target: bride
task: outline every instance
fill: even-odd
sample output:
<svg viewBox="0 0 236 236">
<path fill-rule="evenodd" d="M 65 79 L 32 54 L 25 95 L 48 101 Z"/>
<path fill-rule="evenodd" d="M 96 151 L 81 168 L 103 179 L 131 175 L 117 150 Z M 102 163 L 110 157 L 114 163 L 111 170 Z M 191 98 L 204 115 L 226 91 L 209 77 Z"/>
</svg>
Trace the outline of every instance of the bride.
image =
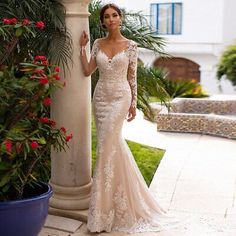
<svg viewBox="0 0 236 236">
<path fill-rule="evenodd" d="M 88 221 L 87 226 L 90 232 L 113 231 L 120 231 L 129 233 L 151 231 L 159 231 L 165 229 L 166 225 L 171 225 L 173 220 L 158 204 L 152 195 L 147 186 L 126 143 L 122 137 L 122 126 L 125 119 L 132 121 L 136 115 L 137 91 L 136 75 L 137 67 L 137 44 L 133 41 L 126 38 L 121 34 L 120 29 L 122 18 L 121 10 L 115 4 L 107 4 L 101 9 L 100 18 L 102 25 L 108 32 L 107 37 L 95 40 L 92 48 L 91 57 L 88 62 L 85 47 L 89 40 L 87 33 L 83 32 L 80 39 L 80 54 L 83 71 L 85 76 L 90 76 L 98 67 L 99 73 L 99 79 L 94 92 L 93 99 L 93 112 L 94 112 L 98 143 L 97 146 L 97 161 L 93 178 L 92 194 L 88 214 Z"/>
</svg>

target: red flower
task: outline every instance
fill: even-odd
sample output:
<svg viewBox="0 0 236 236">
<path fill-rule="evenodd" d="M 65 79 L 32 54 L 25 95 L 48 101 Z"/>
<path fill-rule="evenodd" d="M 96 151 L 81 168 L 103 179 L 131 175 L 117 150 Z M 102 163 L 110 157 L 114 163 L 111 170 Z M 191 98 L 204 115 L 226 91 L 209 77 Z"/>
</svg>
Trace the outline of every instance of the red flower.
<svg viewBox="0 0 236 236">
<path fill-rule="evenodd" d="M 41 117 L 39 118 L 40 122 L 45 123 L 49 123 L 49 118 L 47 117 Z"/>
<path fill-rule="evenodd" d="M 49 120 L 50 125 L 54 127 L 55 125 L 56 127 L 56 122 L 53 120 Z"/>
<path fill-rule="evenodd" d="M 48 59 L 44 56 L 35 56 L 34 60 L 37 61 L 44 61 Z"/>
<path fill-rule="evenodd" d="M 48 81 L 47 77 L 42 77 L 41 79 L 40 77 L 39 83 L 43 85 L 45 85 L 49 83 L 49 79 Z"/>
<path fill-rule="evenodd" d="M 65 135 L 66 131 L 65 127 L 61 127 L 60 129 Z"/>
<path fill-rule="evenodd" d="M 4 18 L 3 20 L 3 24 L 6 25 L 16 24 L 17 23 L 17 19 L 15 18 Z"/>
<path fill-rule="evenodd" d="M 39 146 L 38 142 L 36 141 L 32 141 L 30 145 L 33 150 L 37 149 Z"/>
<path fill-rule="evenodd" d="M 37 28 L 41 29 L 41 30 L 45 28 L 45 23 L 42 21 L 37 21 L 35 24 Z"/>
<path fill-rule="evenodd" d="M 10 25 L 11 24 L 11 20 L 7 18 L 4 18 L 3 20 L 3 24 L 6 25 Z"/>
<path fill-rule="evenodd" d="M 24 25 L 25 26 L 30 24 L 30 23 L 29 19 L 23 19 L 22 21 L 22 25 Z"/>
<path fill-rule="evenodd" d="M 55 72 L 59 73 L 60 71 L 60 67 L 55 67 Z"/>
<path fill-rule="evenodd" d="M 12 24 L 16 24 L 18 22 L 16 18 L 12 18 L 10 19 L 11 23 Z"/>
<path fill-rule="evenodd" d="M 43 104 L 45 106 L 49 106 L 51 103 L 52 102 L 51 98 L 47 97 L 45 99 L 44 97 Z"/>
<path fill-rule="evenodd" d="M 3 143 L 5 144 L 5 149 L 6 147 L 7 152 L 11 152 L 12 150 L 12 141 L 11 140 L 7 140 Z"/>
<path fill-rule="evenodd" d="M 73 137 L 73 135 L 71 134 L 67 136 L 66 137 L 66 142 L 69 142 Z"/>
<path fill-rule="evenodd" d="M 60 77 L 57 75 L 53 75 L 53 78 L 57 79 L 55 80 L 60 80 Z"/>
<path fill-rule="evenodd" d="M 45 61 L 42 61 L 43 66 L 44 65 L 48 65 L 49 64 L 48 60 L 43 60 Z"/>
<path fill-rule="evenodd" d="M 41 117 L 40 116 L 39 121 L 43 123 L 47 123 L 51 125 L 52 126 L 56 126 L 56 122 L 55 121 L 50 119 L 47 117 Z"/>
</svg>

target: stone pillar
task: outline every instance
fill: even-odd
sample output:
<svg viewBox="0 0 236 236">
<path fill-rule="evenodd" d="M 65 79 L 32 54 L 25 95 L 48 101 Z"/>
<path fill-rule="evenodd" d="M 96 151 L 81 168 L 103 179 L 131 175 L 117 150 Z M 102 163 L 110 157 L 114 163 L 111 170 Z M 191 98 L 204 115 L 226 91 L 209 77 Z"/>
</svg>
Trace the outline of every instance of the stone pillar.
<svg viewBox="0 0 236 236">
<path fill-rule="evenodd" d="M 72 56 L 73 64 L 66 74 L 65 78 L 66 84 L 65 88 L 55 94 L 53 98 L 52 112 L 52 117 L 57 121 L 58 125 L 63 126 L 68 130 L 68 134 L 73 133 L 73 139 L 68 143 L 69 147 L 64 151 L 59 153 L 52 151 L 52 170 L 50 183 L 53 187 L 54 193 L 50 201 L 50 206 L 49 213 L 54 214 L 81 219 L 79 211 L 88 208 L 91 190 L 91 131 L 90 127 L 91 107 L 91 83 L 90 78 L 85 77 L 82 72 L 79 54 L 79 39 L 83 29 L 89 31 L 88 14 L 88 5 L 91 0 L 63 0 L 62 2 L 66 8 L 66 21 L 68 29 L 71 34 L 73 42 L 73 54 Z"/>
</svg>

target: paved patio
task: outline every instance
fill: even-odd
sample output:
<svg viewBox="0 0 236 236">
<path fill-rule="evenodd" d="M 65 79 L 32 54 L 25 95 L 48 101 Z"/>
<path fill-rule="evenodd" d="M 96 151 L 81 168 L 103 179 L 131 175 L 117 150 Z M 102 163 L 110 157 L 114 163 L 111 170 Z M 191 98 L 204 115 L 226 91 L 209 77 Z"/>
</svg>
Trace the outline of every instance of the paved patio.
<svg viewBox="0 0 236 236">
<path fill-rule="evenodd" d="M 125 123 L 123 133 L 125 138 L 130 140 L 156 147 L 165 149 L 166 152 L 161 162 L 150 186 L 151 190 L 155 196 L 159 204 L 172 213 L 179 217 L 183 217 L 188 219 L 184 225 L 177 229 L 159 233 L 154 232 L 138 234 L 136 235 L 155 236 L 168 236 L 172 235 L 177 236 L 236 236 L 236 140 L 216 137 L 206 135 L 159 132 L 156 131 L 156 124 L 143 119 L 142 115 L 139 112 L 137 117 L 132 123 Z M 78 221 L 54 216 L 49 216 L 45 226 L 39 236 L 70 236 L 97 235 L 95 234 L 89 234 L 86 229 L 86 225 Z M 127 235 L 123 233 L 111 233 L 112 236 Z M 101 236 L 109 234 L 101 233 Z"/>
</svg>

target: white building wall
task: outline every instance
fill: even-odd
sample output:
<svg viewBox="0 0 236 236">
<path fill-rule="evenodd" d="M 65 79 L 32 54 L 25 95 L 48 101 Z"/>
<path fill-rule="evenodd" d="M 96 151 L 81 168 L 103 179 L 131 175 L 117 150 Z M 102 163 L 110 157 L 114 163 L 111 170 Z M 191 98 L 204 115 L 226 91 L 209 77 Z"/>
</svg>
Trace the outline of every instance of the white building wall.
<svg viewBox="0 0 236 236">
<path fill-rule="evenodd" d="M 155 0 L 157 1 L 149 0 L 139 0 L 135 1 L 119 0 L 108 1 L 106 0 L 105 3 L 112 2 L 119 6 L 131 11 L 142 11 L 143 14 L 149 16 L 150 14 L 150 7 L 151 3 L 162 3 L 183 2 L 183 16 L 182 35 L 165 35 L 163 36 L 173 42 L 198 43 L 222 43 L 222 30 L 223 14 L 222 10 L 223 6 L 222 4 L 223 0 L 175 0 L 177 1 L 169 0 Z M 227 0 L 225 1 L 231 1 Z"/>
<path fill-rule="evenodd" d="M 205 43 L 217 44 L 222 42 L 222 17 L 223 19 L 222 12 L 222 0 L 193 0 L 191 1 L 187 0 L 183 1 L 183 29 L 182 34 L 177 41 L 173 40 L 173 41 L 178 42 L 192 43 L 196 43 L 200 44 Z"/>
<path fill-rule="evenodd" d="M 103 3 L 115 3 L 120 7 L 132 12 L 140 11 L 149 18 L 150 14 L 150 7 L 151 3 L 183 2 L 182 17 L 182 33 L 179 35 L 163 35 L 167 42 L 166 52 L 175 57 L 181 57 L 192 60 L 200 65 L 201 77 L 201 83 L 204 89 L 211 94 L 218 93 L 232 94 L 236 92 L 230 82 L 223 79 L 219 87 L 219 81 L 216 78 L 216 70 L 219 59 L 226 45 L 232 44 L 236 36 L 236 16 L 235 12 L 236 6 L 236 0 L 165 0 L 136 0 L 138 1 L 116 0 L 110 1 L 104 0 Z M 147 65 L 151 66 L 156 58 L 154 54 L 145 50 L 141 50 L 140 59 Z"/>
<path fill-rule="evenodd" d="M 234 44 L 232 43 L 236 44 L 236 5 L 236 0 L 224 0 L 224 6 L 223 25 L 223 41 L 225 47 L 225 45 Z"/>
</svg>

